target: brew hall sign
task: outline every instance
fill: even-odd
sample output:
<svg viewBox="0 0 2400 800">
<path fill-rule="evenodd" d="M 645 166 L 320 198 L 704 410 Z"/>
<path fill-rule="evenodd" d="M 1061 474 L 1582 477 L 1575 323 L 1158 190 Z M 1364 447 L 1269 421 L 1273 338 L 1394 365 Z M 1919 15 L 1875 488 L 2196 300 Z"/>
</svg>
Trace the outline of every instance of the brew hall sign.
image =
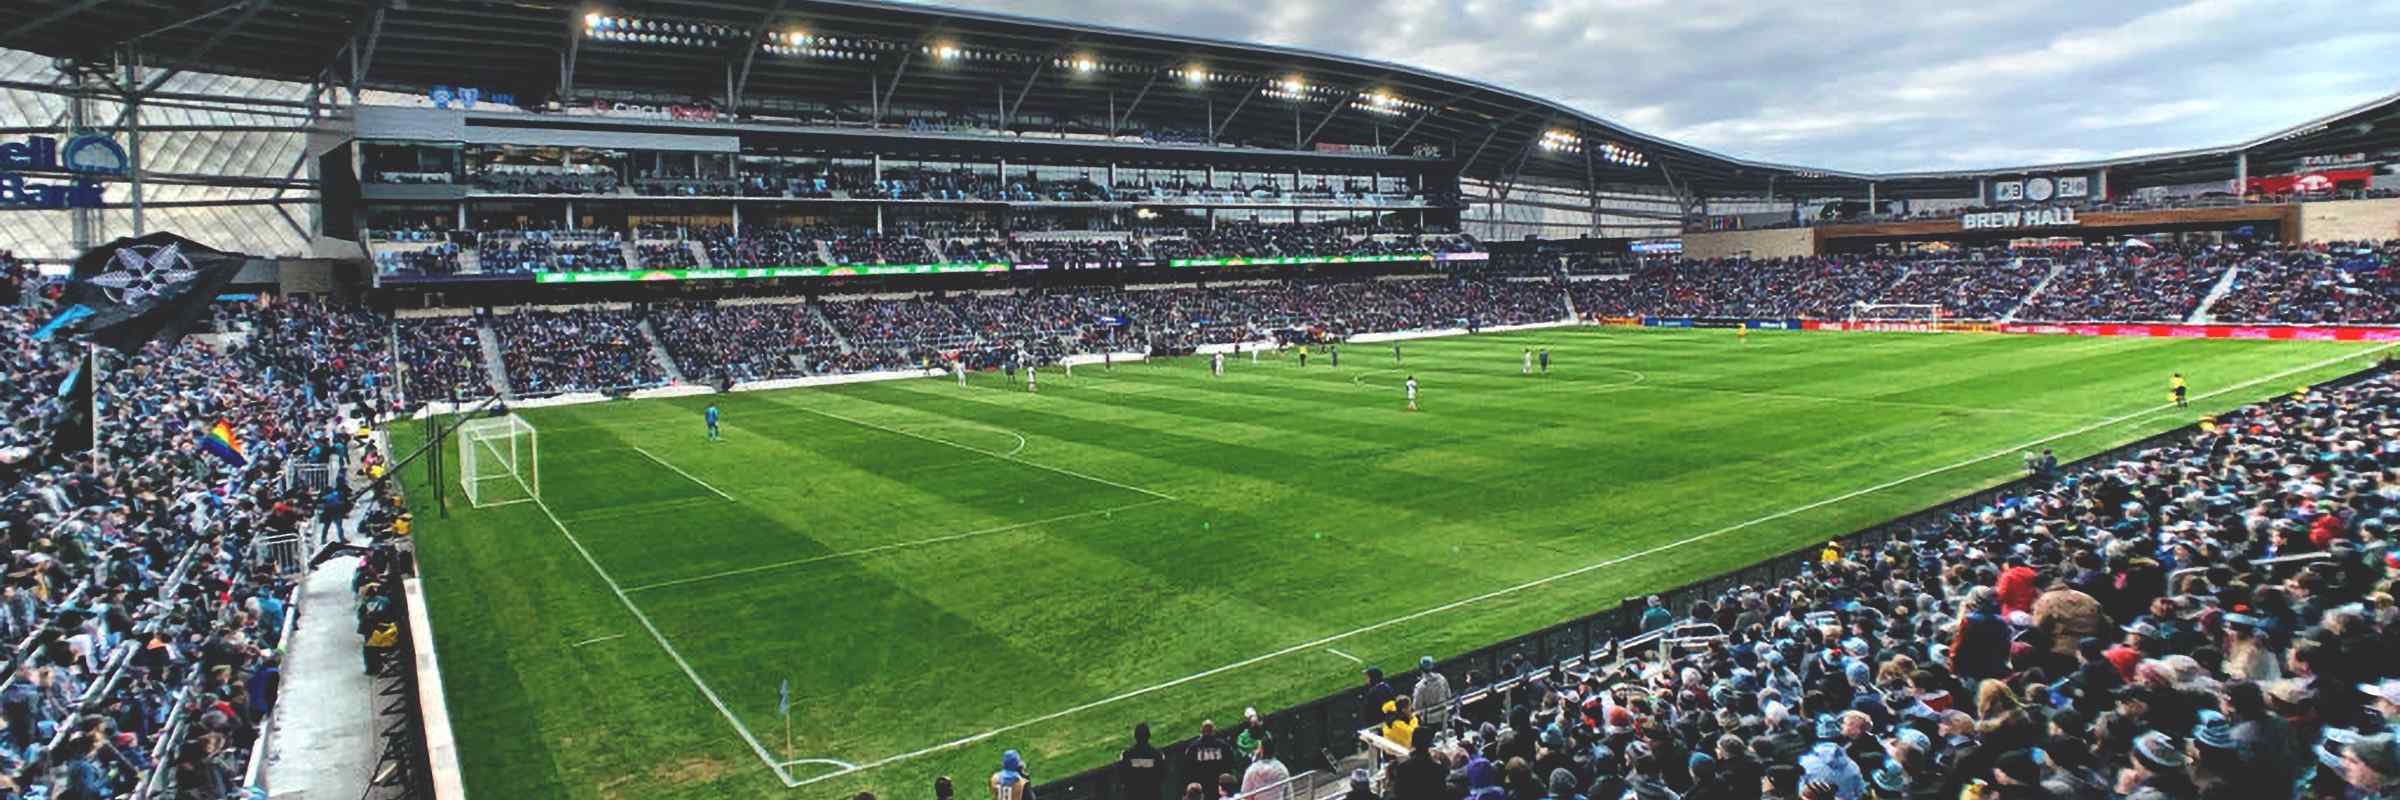
<svg viewBox="0 0 2400 800">
<path fill-rule="evenodd" d="M 1963 230 L 1974 230 L 2077 226 L 2079 222 L 2072 207 L 2053 207 L 1973 213 L 1960 216 Z"/>
</svg>

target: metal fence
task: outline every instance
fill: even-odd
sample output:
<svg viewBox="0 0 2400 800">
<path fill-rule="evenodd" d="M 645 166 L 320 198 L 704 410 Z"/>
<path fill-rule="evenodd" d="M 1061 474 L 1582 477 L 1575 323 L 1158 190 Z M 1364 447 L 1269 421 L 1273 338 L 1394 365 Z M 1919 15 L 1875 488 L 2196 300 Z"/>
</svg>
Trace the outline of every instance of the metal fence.
<svg viewBox="0 0 2400 800">
<path fill-rule="evenodd" d="M 1618 645 L 1638 633 L 1638 619 L 1646 607 L 1641 597 L 1629 597 L 1614 607 L 1436 662 L 1434 669 L 1461 687 L 1468 672 L 1479 677 L 1477 687 L 1490 686 L 1502 690 L 1473 694 L 1454 717 L 1494 720 L 1510 698 L 1507 690 L 1524 676 L 1510 671 L 1518 656 L 1527 674 L 1615 657 Z M 1364 748 L 1356 733 L 1374 721 L 1361 719 L 1358 693 L 1352 689 L 1261 716 L 1277 743 L 1277 754 L 1294 769 L 1332 769 Z M 1909 540 L 1915 531 L 1958 513 L 1973 511 L 2037 487 L 2033 478 L 2022 477 L 1835 538 L 1847 553 L 1871 553 L 1889 542 Z M 1825 545 L 1813 544 L 1725 573 L 1658 593 L 1669 609 L 1682 609 L 1740 586 L 1770 585 L 1800 576 Z M 1049 800 L 1166 800 L 1126 796 L 1118 785 L 1114 766 L 1109 764 L 1036 787 L 1036 796 Z M 2195 423 L 2126 443 L 2064 465 L 2061 471 L 2107 462 L 2189 436 L 2199 430 Z M 1189 780 L 1180 775 L 1181 755 L 1194 741 L 1189 738 L 1161 748 L 1168 753 L 1170 798 Z M 2336 388 L 2388 372 L 2388 361 L 2319 384 L 2319 388 Z M 1414 670 L 1386 676 L 1394 687 L 1412 686 L 1420 673 Z"/>
</svg>

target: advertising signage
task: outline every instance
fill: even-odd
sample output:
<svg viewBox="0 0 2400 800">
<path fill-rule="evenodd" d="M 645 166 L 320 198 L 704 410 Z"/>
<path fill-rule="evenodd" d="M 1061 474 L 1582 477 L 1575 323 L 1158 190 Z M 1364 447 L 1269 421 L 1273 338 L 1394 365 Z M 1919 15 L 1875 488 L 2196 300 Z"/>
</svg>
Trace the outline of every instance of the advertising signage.
<svg viewBox="0 0 2400 800">
<path fill-rule="evenodd" d="M 828 266 L 719 269 L 637 270 L 594 272 L 535 272 L 535 282 L 545 284 L 579 284 L 654 281 L 719 280 L 942 274 L 990 272 L 1008 272 L 1009 264 L 1002 262 L 959 262 L 943 264 Z"/>
<path fill-rule="evenodd" d="M 1171 267 L 1285 266 L 1290 265 L 1382 263 L 1432 261 L 1436 259 L 1430 254 L 1405 254 L 1401 255 L 1327 256 L 1236 258 L 1171 259 L 1167 264 Z"/>
<path fill-rule="evenodd" d="M 77 209 L 100 208 L 104 203 L 104 190 L 97 177 L 125 175 L 130 162 L 124 150 L 112 139 L 99 134 L 86 133 L 75 135 L 63 143 L 53 137 L 31 136 L 20 142 L 0 143 L 0 208 L 51 209 Z M 67 182 L 30 181 L 24 173 L 66 174 Z"/>
</svg>

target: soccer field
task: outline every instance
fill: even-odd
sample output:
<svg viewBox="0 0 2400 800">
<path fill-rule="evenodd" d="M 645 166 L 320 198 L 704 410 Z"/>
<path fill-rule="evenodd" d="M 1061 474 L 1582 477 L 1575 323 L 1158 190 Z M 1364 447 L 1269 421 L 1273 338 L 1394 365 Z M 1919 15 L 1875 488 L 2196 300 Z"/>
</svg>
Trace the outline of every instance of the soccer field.
<svg viewBox="0 0 2400 800">
<path fill-rule="evenodd" d="M 1204 717 L 1227 722 L 1355 686 L 1361 660 L 1397 671 L 1752 562 L 2016 476 L 2022 451 L 2049 445 L 2067 459 L 2364 366 L 2387 345 L 2049 336 L 1778 333 L 1584 328 L 1407 342 L 1397 366 L 1389 344 L 1343 347 L 1342 361 L 1228 358 L 1228 375 L 1212 379 L 1202 357 L 1044 373 L 1037 395 L 995 374 L 793 390 L 527 410 L 540 432 L 541 502 L 465 511 L 436 521 L 420 469 L 409 472 L 426 586 L 469 789 L 488 797 L 917 797 L 943 773 L 971 797 L 1006 748 L 1023 751 L 1041 781 L 1108 762 L 1135 721 L 1150 720 L 1162 743 L 1191 735 Z M 2192 409 L 2165 408 L 2168 373 L 2191 378 Z M 724 409 L 724 441 L 706 442 L 700 410 L 713 399 Z M 1551 350 L 1549 375 L 1518 374 L 1525 347 Z M 1405 412 L 1399 383 L 1412 373 L 1423 386 L 1420 412 Z M 788 735 L 776 698 L 786 679 L 792 695 Z M 396 426 L 405 453 L 417 429 Z"/>
</svg>

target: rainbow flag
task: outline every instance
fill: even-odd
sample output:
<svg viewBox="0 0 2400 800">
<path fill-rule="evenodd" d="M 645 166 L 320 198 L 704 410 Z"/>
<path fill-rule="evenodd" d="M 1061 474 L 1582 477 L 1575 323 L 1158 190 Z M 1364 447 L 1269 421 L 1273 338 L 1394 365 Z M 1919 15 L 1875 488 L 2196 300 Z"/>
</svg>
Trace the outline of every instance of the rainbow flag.
<svg viewBox="0 0 2400 800">
<path fill-rule="evenodd" d="M 236 467 L 247 466 L 246 447 L 236 436 L 229 422 L 221 419 L 208 429 L 201 441 L 202 448 Z"/>
</svg>

